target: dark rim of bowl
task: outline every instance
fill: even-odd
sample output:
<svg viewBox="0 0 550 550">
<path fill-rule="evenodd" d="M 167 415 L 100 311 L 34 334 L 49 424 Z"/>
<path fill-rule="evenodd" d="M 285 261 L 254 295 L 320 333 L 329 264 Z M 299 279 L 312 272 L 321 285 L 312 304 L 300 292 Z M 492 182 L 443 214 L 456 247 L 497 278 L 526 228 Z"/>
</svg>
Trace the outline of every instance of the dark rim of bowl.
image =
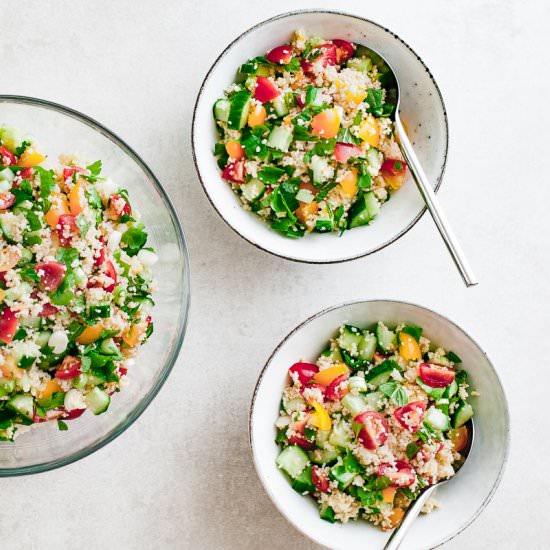
<svg viewBox="0 0 550 550">
<path fill-rule="evenodd" d="M 314 314 L 294 328 L 283 338 L 271 354 L 259 375 L 255 386 L 249 409 L 248 430 L 249 434 L 249 448 L 256 473 L 265 491 L 275 506 L 287 521 L 309 539 L 317 544 L 321 544 L 292 522 L 274 500 L 260 475 L 256 462 L 252 431 L 252 421 L 257 394 L 264 375 L 276 354 L 291 336 L 316 319 L 332 311 L 353 305 L 378 302 L 384 302 L 415 307 L 429 312 L 447 321 L 475 345 L 485 357 L 494 374 L 500 386 L 504 401 L 506 431 L 505 436 L 505 451 L 501 467 L 491 489 L 480 506 L 469 519 L 452 534 L 440 541 L 434 546 L 430 547 L 430 550 L 438 548 L 456 537 L 475 521 L 490 502 L 502 479 L 508 461 L 510 448 L 510 419 L 508 399 L 498 372 L 485 351 L 476 340 L 472 337 L 454 321 L 448 317 L 427 307 L 401 300 L 389 299 L 371 299 L 346 302 L 326 308 Z"/>
<path fill-rule="evenodd" d="M 191 146 L 194 164 L 200 182 L 204 192 L 211 205 L 223 221 L 240 237 L 257 248 L 275 256 L 294 262 L 319 265 L 342 263 L 365 257 L 375 253 L 394 243 L 412 229 L 425 213 L 427 209 L 425 205 L 408 225 L 389 240 L 367 252 L 347 258 L 332 260 L 307 260 L 295 258 L 274 252 L 251 240 L 243 235 L 231 224 L 225 218 L 218 209 L 206 189 L 199 167 L 195 150 L 195 128 L 198 106 L 205 87 L 213 70 L 234 45 L 250 33 L 269 23 L 292 16 L 310 13 L 321 13 L 349 17 L 374 25 L 390 35 L 396 39 L 411 52 L 424 68 L 429 76 L 436 90 L 442 106 L 445 128 L 445 152 L 440 174 L 433 190 L 437 193 L 441 185 L 446 168 L 449 145 L 449 125 L 446 107 L 439 87 L 432 73 L 418 54 L 400 37 L 387 28 L 369 19 L 342 11 L 318 9 L 303 9 L 280 14 L 258 23 L 242 33 L 227 46 L 216 59 L 206 74 L 200 87 L 194 107 L 191 131 Z"/>
<path fill-rule="evenodd" d="M 178 239 L 178 246 L 181 251 L 184 265 L 182 276 L 183 289 L 186 299 L 185 307 L 182 313 L 181 323 L 181 331 L 173 348 L 172 353 L 161 374 L 145 396 L 127 416 L 125 420 L 98 441 L 90 446 L 75 452 L 63 458 L 47 462 L 43 462 L 24 467 L 6 468 L 0 468 L 0 477 L 7 477 L 34 474 L 52 470 L 72 463 L 84 458 L 105 446 L 119 436 L 137 420 L 149 405 L 160 390 L 170 373 L 177 359 L 183 342 L 187 327 L 190 302 L 190 266 L 185 236 L 174 206 L 157 178 L 137 153 L 123 140 L 110 130 L 92 118 L 78 111 L 50 101 L 32 97 L 15 95 L 0 95 L 0 103 L 17 103 L 37 106 L 56 111 L 75 119 L 99 132 L 119 147 L 137 164 L 150 180 L 155 188 L 159 193 L 168 211 Z"/>
</svg>

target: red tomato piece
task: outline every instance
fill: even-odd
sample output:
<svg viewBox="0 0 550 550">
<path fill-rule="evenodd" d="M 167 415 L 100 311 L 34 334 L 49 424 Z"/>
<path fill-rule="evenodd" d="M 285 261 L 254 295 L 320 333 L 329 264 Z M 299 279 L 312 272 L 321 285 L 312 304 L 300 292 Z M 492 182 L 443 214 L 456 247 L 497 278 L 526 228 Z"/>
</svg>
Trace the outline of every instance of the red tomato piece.
<svg viewBox="0 0 550 550">
<path fill-rule="evenodd" d="M 5 283 L 5 278 L 7 271 L 3 271 L 1 272 L 0 273 L 0 281 L 1 283 Z"/>
<path fill-rule="evenodd" d="M 333 380 L 326 389 L 326 395 L 327 399 L 333 400 L 337 400 L 342 398 L 349 392 L 348 385 L 344 383 L 348 380 L 348 374 L 342 374 Z"/>
<path fill-rule="evenodd" d="M 336 60 L 337 64 L 341 64 L 345 62 L 352 57 L 354 53 L 356 48 L 355 44 L 354 44 L 342 39 L 332 39 L 332 43 L 336 46 Z"/>
<path fill-rule="evenodd" d="M 317 466 L 312 466 L 312 481 L 315 486 L 319 492 L 326 493 L 329 491 L 329 480 L 321 471 Z"/>
<path fill-rule="evenodd" d="M 442 365 L 434 363 L 421 363 L 418 368 L 419 375 L 423 382 L 429 386 L 435 388 L 443 388 L 448 386 L 455 380 L 455 372 L 452 370 Z"/>
<path fill-rule="evenodd" d="M 38 315 L 40 317 L 49 317 L 56 314 L 59 310 L 58 308 L 49 303 L 45 303 L 47 304 L 44 304 L 41 311 Z"/>
<path fill-rule="evenodd" d="M 304 385 L 300 388 L 300 392 L 303 396 L 305 389 L 312 389 L 319 390 L 322 395 L 321 399 L 316 399 L 312 396 L 304 396 L 307 402 L 314 400 L 316 400 L 320 403 L 324 402 L 325 392 L 326 394 L 327 388 L 320 384 L 316 383 L 311 380 Z"/>
<path fill-rule="evenodd" d="M 400 175 L 405 173 L 407 168 L 407 163 L 403 160 L 386 158 L 382 164 L 381 168 L 381 172 L 394 176 Z"/>
<path fill-rule="evenodd" d="M 109 259 L 105 263 L 104 274 L 112 279 L 112 283 L 106 284 L 103 289 L 108 292 L 112 292 L 117 284 L 117 275 L 116 270 L 113 264 Z"/>
<path fill-rule="evenodd" d="M 21 171 L 19 175 L 20 175 L 21 179 L 26 179 L 30 181 L 34 178 L 35 171 L 35 167 L 27 167 Z"/>
<path fill-rule="evenodd" d="M 281 93 L 273 82 L 269 78 L 258 76 L 256 80 L 256 83 L 254 91 L 254 95 L 255 99 L 263 103 L 271 101 L 280 95 Z"/>
<path fill-rule="evenodd" d="M 369 411 L 358 414 L 354 419 L 355 422 L 362 425 L 358 438 L 365 447 L 370 450 L 374 450 L 385 443 L 387 439 L 389 431 L 388 424 L 384 416 L 377 412 Z"/>
<path fill-rule="evenodd" d="M 307 422 L 307 418 L 295 423 L 293 427 L 295 434 L 289 438 L 289 443 L 297 445 L 307 451 L 314 450 L 316 446 L 314 441 L 310 441 L 306 438 L 305 433 L 305 429 Z"/>
<path fill-rule="evenodd" d="M 0 163 L 5 166 L 15 165 L 16 163 L 16 158 L 12 152 L 6 147 L 4 146 L 0 146 Z"/>
<path fill-rule="evenodd" d="M 101 242 L 102 246 L 94 251 L 94 266 L 99 267 L 104 263 L 106 254 L 106 249 L 104 243 L 105 242 L 103 237 L 102 235 L 97 239 Z"/>
<path fill-rule="evenodd" d="M 401 426 L 413 434 L 420 428 L 427 405 L 427 401 L 416 401 L 395 409 L 393 414 L 394 416 Z"/>
<path fill-rule="evenodd" d="M 4 307 L 0 314 L 0 340 L 6 344 L 11 342 L 17 330 L 18 324 L 18 320 L 14 312 L 8 307 Z"/>
<path fill-rule="evenodd" d="M 292 47 L 288 45 L 275 47 L 266 55 L 266 59 L 271 63 L 276 64 L 287 64 L 291 61 L 293 53 Z"/>
<path fill-rule="evenodd" d="M 14 204 L 16 199 L 15 195 L 10 192 L 0 192 L 0 210 L 5 210 L 9 208 Z"/>
<path fill-rule="evenodd" d="M 336 50 L 336 46 L 332 44 L 322 44 L 314 49 L 311 56 L 315 58 L 310 61 L 302 60 L 301 63 L 302 69 L 305 73 L 314 75 L 327 66 L 335 65 L 337 57 Z M 320 51 L 320 54 L 316 54 L 317 51 Z"/>
<path fill-rule="evenodd" d="M 359 157 L 362 152 L 361 148 L 357 146 L 352 144 L 342 143 L 336 143 L 334 150 L 334 154 L 337 161 L 341 163 L 346 163 L 350 157 Z"/>
<path fill-rule="evenodd" d="M 230 160 L 226 166 L 222 173 L 222 178 L 229 182 L 238 183 L 243 183 L 245 175 L 244 160 Z"/>
<path fill-rule="evenodd" d="M 81 416 L 86 410 L 85 408 L 83 409 L 74 409 L 70 411 L 64 411 L 63 416 L 64 419 L 69 420 L 77 418 Z"/>
<path fill-rule="evenodd" d="M 392 487 L 406 487 L 411 485 L 415 482 L 416 476 L 416 472 L 410 465 L 403 461 L 396 460 L 394 465 L 387 463 L 382 463 L 378 468 L 377 473 L 378 477 L 385 476 L 390 480 Z"/>
<path fill-rule="evenodd" d="M 81 374 L 81 359 L 71 356 L 65 356 L 61 364 L 58 368 L 55 373 L 55 377 L 61 379 L 71 379 Z"/>
<path fill-rule="evenodd" d="M 63 178 L 65 182 L 67 179 L 71 179 L 74 173 L 76 172 L 84 174 L 89 174 L 89 171 L 83 168 L 76 166 L 68 166 L 63 169 Z"/>
<path fill-rule="evenodd" d="M 76 217 L 72 215 L 68 214 L 64 214 L 59 217 L 58 222 L 56 227 L 57 233 L 60 243 L 61 247 L 70 247 L 72 240 L 73 236 L 77 235 L 79 231 L 78 227 L 76 223 Z"/>
<path fill-rule="evenodd" d="M 315 364 L 302 362 L 298 362 L 289 367 L 289 373 L 292 379 L 296 377 L 292 375 L 297 375 L 299 381 L 302 386 L 306 386 L 307 383 L 312 380 L 314 375 L 319 372 L 319 368 Z"/>
<path fill-rule="evenodd" d="M 36 265 L 34 269 L 38 276 L 40 277 L 41 283 L 45 290 L 50 292 L 57 289 L 64 277 L 67 269 L 65 264 L 60 262 L 47 262 Z"/>
</svg>

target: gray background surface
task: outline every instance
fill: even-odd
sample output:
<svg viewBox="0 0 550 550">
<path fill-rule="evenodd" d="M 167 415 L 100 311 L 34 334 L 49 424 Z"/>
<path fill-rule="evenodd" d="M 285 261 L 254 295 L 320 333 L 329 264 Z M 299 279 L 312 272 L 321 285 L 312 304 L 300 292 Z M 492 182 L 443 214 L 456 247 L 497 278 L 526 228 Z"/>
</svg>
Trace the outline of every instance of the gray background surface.
<svg viewBox="0 0 550 550">
<path fill-rule="evenodd" d="M 445 549 L 547 549 L 550 536 L 547 507 L 550 477 L 545 475 L 550 444 L 547 434 L 548 410 L 549 298 L 548 215 L 550 199 L 547 165 L 549 110 L 544 107 L 549 80 L 545 66 L 550 10 L 545 0 L 384 1 L 316 2 L 316 7 L 335 7 L 362 15 L 388 26 L 410 43 L 431 68 L 443 92 L 450 119 L 450 156 L 440 196 L 482 284 L 466 291 L 453 267 L 429 217 L 425 216 L 403 239 L 372 257 L 333 267 L 292 264 L 265 254 L 238 238 L 217 216 L 201 191 L 191 158 L 190 127 L 193 103 L 203 77 L 215 57 L 235 36 L 262 19 L 290 9 L 315 6 L 311 2 L 207 1 L 66 0 L 31 2 L 4 0 L 0 8 L 1 93 L 25 94 L 53 100 L 87 113 L 115 131 L 143 156 L 168 191 L 183 222 L 190 247 L 192 266 L 192 306 L 187 337 L 180 357 L 169 380 L 149 409 L 124 435 L 94 455 L 61 470 L 30 477 L 0 480 L 1 498 L 0 528 L 2 549 L 194 548 L 198 549 L 315 548 L 280 516 L 256 480 L 247 445 L 247 415 L 250 398 L 259 370 L 278 341 L 298 323 L 321 308 L 352 299 L 389 297 L 418 302 L 448 315 L 478 339 L 498 368 L 508 392 L 512 416 L 512 450 L 502 485 L 481 517 Z"/>
</svg>

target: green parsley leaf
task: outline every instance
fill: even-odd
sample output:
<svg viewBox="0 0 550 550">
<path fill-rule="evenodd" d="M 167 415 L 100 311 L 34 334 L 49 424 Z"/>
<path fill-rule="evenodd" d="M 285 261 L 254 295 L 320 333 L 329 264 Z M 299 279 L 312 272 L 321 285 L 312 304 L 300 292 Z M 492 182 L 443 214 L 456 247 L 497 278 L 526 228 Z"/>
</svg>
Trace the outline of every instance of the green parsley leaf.
<svg viewBox="0 0 550 550">
<path fill-rule="evenodd" d="M 462 363 L 462 361 L 460 357 L 455 353 L 452 351 L 448 351 L 446 355 L 446 358 L 452 362 L 456 364 L 458 364 Z"/>
<path fill-rule="evenodd" d="M 258 174 L 258 178 L 262 181 L 266 183 L 271 183 L 271 184 L 279 182 L 282 176 L 286 175 L 287 172 L 282 168 L 274 166 L 265 166 L 259 170 Z"/>
<path fill-rule="evenodd" d="M 52 191 L 55 186 L 54 175 L 52 170 L 46 170 L 39 166 L 34 167 L 40 178 L 40 197 L 44 199 L 48 197 Z"/>
<path fill-rule="evenodd" d="M 407 458 L 412 459 L 418 452 L 420 448 L 417 442 L 410 442 L 407 446 L 406 448 L 406 452 Z"/>
<path fill-rule="evenodd" d="M 57 421 L 58 429 L 61 431 L 66 431 L 69 429 L 68 426 L 63 420 L 59 419 Z"/>
<path fill-rule="evenodd" d="M 129 256 L 133 256 L 137 254 L 142 247 L 146 244 L 148 236 L 146 232 L 143 228 L 134 226 L 125 231 L 122 236 L 121 241 L 122 243 L 126 244 L 125 251 Z"/>
<path fill-rule="evenodd" d="M 21 145 L 15 149 L 15 155 L 18 157 L 20 157 L 25 151 L 30 145 L 31 147 L 31 142 L 26 140 L 24 140 Z"/>
<path fill-rule="evenodd" d="M 102 163 L 100 159 L 85 168 L 90 171 L 92 177 L 93 176 L 99 176 L 101 172 L 102 167 Z"/>
<path fill-rule="evenodd" d="M 400 331 L 413 337 L 417 342 L 419 341 L 422 334 L 423 330 L 422 328 L 414 325 L 407 325 Z"/>
</svg>

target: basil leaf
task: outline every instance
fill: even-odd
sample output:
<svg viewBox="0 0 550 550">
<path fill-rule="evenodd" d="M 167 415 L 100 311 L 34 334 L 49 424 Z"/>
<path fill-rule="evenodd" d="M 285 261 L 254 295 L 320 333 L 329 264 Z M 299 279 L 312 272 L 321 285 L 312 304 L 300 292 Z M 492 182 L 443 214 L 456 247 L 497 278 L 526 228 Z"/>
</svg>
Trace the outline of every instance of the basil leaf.
<svg viewBox="0 0 550 550">
<path fill-rule="evenodd" d="M 277 183 L 280 179 L 283 176 L 287 173 L 284 169 L 274 166 L 266 166 L 259 170 L 258 174 L 258 178 L 262 181 L 266 183 Z"/>
</svg>

